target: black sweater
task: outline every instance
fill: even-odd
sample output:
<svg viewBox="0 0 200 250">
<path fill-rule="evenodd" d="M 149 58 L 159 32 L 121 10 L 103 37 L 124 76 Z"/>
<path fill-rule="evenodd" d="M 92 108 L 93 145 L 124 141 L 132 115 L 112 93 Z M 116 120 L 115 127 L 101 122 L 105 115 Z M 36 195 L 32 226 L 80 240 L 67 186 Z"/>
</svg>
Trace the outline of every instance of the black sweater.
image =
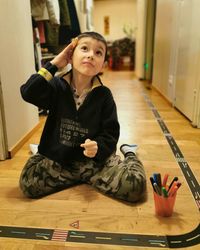
<svg viewBox="0 0 200 250">
<path fill-rule="evenodd" d="M 100 164 L 104 162 L 112 153 L 116 151 L 116 147 L 119 137 L 119 129 L 120 129 L 117 116 L 116 106 L 111 91 L 107 87 L 102 84 L 101 80 L 97 76 L 97 80 L 101 84 L 91 90 L 80 107 L 77 111 L 70 85 L 64 78 L 54 77 L 48 82 L 39 74 L 33 74 L 26 83 L 21 86 L 21 94 L 24 100 L 41 108 L 49 110 L 49 114 L 47 118 L 38 149 L 38 152 L 52 160 L 58 162 L 64 167 L 72 161 L 83 161 L 86 157 L 83 153 L 83 148 L 79 146 L 88 138 L 97 142 L 98 146 L 98 151 L 96 155 L 93 159 Z M 52 74 L 55 73 L 48 69 Z"/>
</svg>

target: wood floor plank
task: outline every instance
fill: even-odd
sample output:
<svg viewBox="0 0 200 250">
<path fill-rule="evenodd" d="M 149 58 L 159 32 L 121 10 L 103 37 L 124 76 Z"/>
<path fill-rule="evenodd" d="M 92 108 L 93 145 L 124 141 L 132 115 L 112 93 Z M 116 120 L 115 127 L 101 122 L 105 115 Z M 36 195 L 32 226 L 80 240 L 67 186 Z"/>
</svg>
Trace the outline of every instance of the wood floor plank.
<svg viewBox="0 0 200 250">
<path fill-rule="evenodd" d="M 18 184 L 20 173 L 25 163 L 30 156 L 29 143 L 38 143 L 46 117 L 41 117 L 41 125 L 37 131 L 23 146 L 16 154 L 13 159 L 0 162 L 0 226 L 33 227 L 39 228 L 75 230 L 71 223 L 78 221 L 80 227 L 76 230 L 98 232 L 108 232 L 134 234 L 167 235 L 177 235 L 193 231 L 200 221 L 199 211 L 183 174 L 163 133 L 151 110 L 147 104 L 143 95 L 144 93 L 149 97 L 159 113 L 184 156 L 197 179 L 200 180 L 200 130 L 192 127 L 189 121 L 176 110 L 155 90 L 146 89 L 144 84 L 136 79 L 133 72 L 124 71 L 118 72 L 107 71 L 103 76 L 102 79 L 112 90 L 118 109 L 119 120 L 121 125 L 121 132 L 119 142 L 119 146 L 123 143 L 135 143 L 139 144 L 138 155 L 144 165 L 147 176 L 147 194 L 143 201 L 134 204 L 118 201 L 101 194 L 88 185 L 83 184 L 48 196 L 40 199 L 33 200 L 25 198 L 19 189 Z M 155 215 L 154 202 L 152 192 L 152 187 L 149 181 L 149 177 L 155 172 L 160 172 L 162 176 L 168 172 L 170 181 L 176 175 L 183 184 L 177 194 L 173 215 L 168 218 L 159 217 Z M 90 249 L 96 250 L 105 249 L 106 250 L 139 249 L 136 247 L 91 244 L 70 242 L 56 242 L 21 239 L 0 238 L 0 249 L 5 250 L 15 249 L 26 250 L 56 250 L 66 249 L 75 250 L 83 250 Z M 197 250 L 198 246 L 193 246 L 191 249 Z M 145 250 L 150 248 L 144 247 L 138 248 Z M 118 147 L 117 153 L 122 156 Z"/>
</svg>

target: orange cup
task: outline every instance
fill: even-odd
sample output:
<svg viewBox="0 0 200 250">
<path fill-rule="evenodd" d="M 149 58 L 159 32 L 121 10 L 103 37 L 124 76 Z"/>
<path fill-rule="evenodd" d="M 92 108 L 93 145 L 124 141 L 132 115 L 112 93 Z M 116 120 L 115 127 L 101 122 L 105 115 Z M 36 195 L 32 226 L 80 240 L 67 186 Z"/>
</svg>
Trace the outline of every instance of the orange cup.
<svg viewBox="0 0 200 250">
<path fill-rule="evenodd" d="M 176 193 L 172 196 L 166 197 L 162 197 L 164 196 L 159 195 L 155 192 L 153 192 L 154 198 L 155 207 L 155 211 L 156 215 L 164 217 L 168 217 L 172 216 L 173 211 L 176 198 Z"/>
</svg>

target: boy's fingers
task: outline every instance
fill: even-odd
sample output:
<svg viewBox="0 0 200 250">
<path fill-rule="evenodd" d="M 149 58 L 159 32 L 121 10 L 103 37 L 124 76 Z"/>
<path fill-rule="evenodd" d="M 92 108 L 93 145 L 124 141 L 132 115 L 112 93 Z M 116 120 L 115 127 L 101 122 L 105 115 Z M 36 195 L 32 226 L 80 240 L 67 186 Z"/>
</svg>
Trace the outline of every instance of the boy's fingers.
<svg viewBox="0 0 200 250">
<path fill-rule="evenodd" d="M 95 141 L 89 140 L 91 139 L 86 139 L 84 144 L 83 142 L 80 146 L 84 148 L 84 151 L 83 152 L 85 156 L 92 158 L 96 155 L 98 148 L 97 142 Z"/>
<path fill-rule="evenodd" d="M 86 148 L 88 143 L 91 141 L 90 139 L 86 139 L 84 144 L 83 142 L 80 146 Z"/>
<path fill-rule="evenodd" d="M 65 52 L 74 51 L 72 50 L 76 47 L 78 40 L 78 38 L 74 38 L 76 39 L 73 39 L 71 43 L 69 44 L 68 45 L 64 50 Z"/>
<path fill-rule="evenodd" d="M 89 149 L 95 147 L 97 147 L 97 143 L 94 141 L 89 140 L 91 139 L 86 139 L 85 143 L 83 143 L 79 146 L 83 147 L 88 150 Z"/>
<path fill-rule="evenodd" d="M 71 43 L 66 47 L 65 47 L 63 51 L 60 53 L 65 56 L 69 54 L 72 54 L 73 52 L 74 47 L 72 43 Z"/>
<path fill-rule="evenodd" d="M 78 38 L 77 37 L 73 39 L 72 40 L 71 45 L 72 43 L 73 48 L 75 48 L 78 42 Z"/>
<path fill-rule="evenodd" d="M 74 47 L 74 43 L 72 42 L 70 43 L 66 46 L 64 50 L 71 49 L 69 48 L 73 49 Z"/>
<path fill-rule="evenodd" d="M 94 157 L 96 155 L 96 151 L 90 151 L 84 150 L 83 152 L 85 156 L 90 157 Z"/>
<path fill-rule="evenodd" d="M 87 143 L 85 147 L 85 148 L 89 150 L 89 149 L 94 148 L 98 145 L 97 144 L 96 142 L 89 142 L 91 143 Z"/>
<path fill-rule="evenodd" d="M 84 143 L 79 146 L 86 148 L 84 149 L 88 149 L 91 148 L 95 146 L 95 144 L 91 143 Z"/>
<path fill-rule="evenodd" d="M 83 147 L 88 150 L 93 149 L 91 148 L 96 148 L 97 144 L 92 142 L 93 143 L 87 143 L 83 144 Z"/>
</svg>

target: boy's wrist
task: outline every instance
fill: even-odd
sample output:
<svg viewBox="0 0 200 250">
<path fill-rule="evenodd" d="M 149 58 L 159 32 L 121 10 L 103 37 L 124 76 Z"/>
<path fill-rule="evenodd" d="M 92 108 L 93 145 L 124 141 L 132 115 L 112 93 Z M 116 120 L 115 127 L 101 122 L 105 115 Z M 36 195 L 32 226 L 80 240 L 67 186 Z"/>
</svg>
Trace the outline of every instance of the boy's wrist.
<svg viewBox="0 0 200 250">
<path fill-rule="evenodd" d="M 46 81 L 50 81 L 53 77 L 58 69 L 56 65 L 54 65 L 49 62 L 47 62 L 44 67 L 41 68 L 38 72 L 38 74 L 42 76 L 42 77 L 46 79 Z"/>
<path fill-rule="evenodd" d="M 47 62 L 44 66 L 45 69 L 47 70 L 54 76 L 57 71 L 58 71 L 58 67 L 56 65 L 51 63 L 52 62 Z"/>
</svg>

